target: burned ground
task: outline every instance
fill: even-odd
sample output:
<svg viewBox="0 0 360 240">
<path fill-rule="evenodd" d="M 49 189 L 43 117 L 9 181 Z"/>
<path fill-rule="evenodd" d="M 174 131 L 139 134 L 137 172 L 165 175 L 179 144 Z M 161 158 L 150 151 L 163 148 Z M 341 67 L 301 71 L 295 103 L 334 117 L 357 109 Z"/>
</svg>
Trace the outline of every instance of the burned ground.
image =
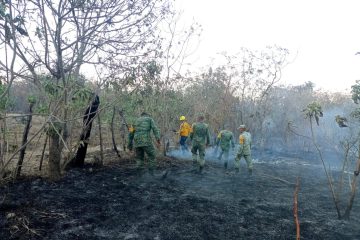
<svg viewBox="0 0 360 240">
<path fill-rule="evenodd" d="M 253 175 L 249 178 L 244 166 L 238 175 L 232 169 L 225 171 L 217 162 L 207 162 L 204 174 L 198 174 L 192 171 L 191 161 L 167 158 L 161 160 L 160 167 L 156 176 L 137 172 L 132 161 L 110 164 L 104 167 L 96 168 L 89 166 L 83 169 L 75 169 L 66 173 L 63 179 L 57 182 L 49 182 L 42 178 L 26 179 L 0 187 L 0 239 L 50 239 L 54 240 L 97 239 L 295 239 L 295 229 L 293 213 L 293 200 L 296 178 L 300 178 L 300 186 L 298 198 L 301 233 L 302 239 L 360 239 L 360 203 L 357 195 L 350 221 L 337 220 L 337 216 L 321 166 L 292 156 L 274 157 L 264 155 L 257 158 Z M 165 178 L 161 178 L 164 169 L 170 170 Z"/>
</svg>

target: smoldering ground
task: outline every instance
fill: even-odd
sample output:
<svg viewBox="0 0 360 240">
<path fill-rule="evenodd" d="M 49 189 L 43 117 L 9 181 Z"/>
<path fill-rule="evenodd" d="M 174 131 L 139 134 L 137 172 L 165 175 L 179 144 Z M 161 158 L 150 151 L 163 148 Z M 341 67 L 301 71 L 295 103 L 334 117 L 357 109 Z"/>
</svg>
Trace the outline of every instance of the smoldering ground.
<svg viewBox="0 0 360 240">
<path fill-rule="evenodd" d="M 298 198 L 301 233 L 302 239 L 360 239 L 359 196 L 356 197 L 350 221 L 338 220 L 326 180 L 320 166 L 310 161 L 289 155 L 285 156 L 264 153 L 260 154 L 255 151 L 254 173 L 250 178 L 247 174 L 246 167 L 243 159 L 240 174 L 235 174 L 231 167 L 226 172 L 217 160 L 207 161 L 204 174 L 198 174 L 192 171 L 192 160 L 168 158 L 159 158 L 159 168 L 155 177 L 151 176 L 145 172 L 139 173 L 135 170 L 133 159 L 99 168 L 88 167 L 67 172 L 63 179 L 57 182 L 49 182 L 40 178 L 24 180 L 2 186 L 0 190 L 0 239 L 85 239 L 89 240 L 94 239 L 294 239 L 296 234 L 293 213 L 294 193 L 296 178 L 300 178 L 300 186 Z M 166 168 L 169 172 L 165 179 L 160 175 Z M 114 158 L 114 154 L 108 153 L 105 158 Z M 333 171 L 334 179 L 337 173 Z"/>
</svg>

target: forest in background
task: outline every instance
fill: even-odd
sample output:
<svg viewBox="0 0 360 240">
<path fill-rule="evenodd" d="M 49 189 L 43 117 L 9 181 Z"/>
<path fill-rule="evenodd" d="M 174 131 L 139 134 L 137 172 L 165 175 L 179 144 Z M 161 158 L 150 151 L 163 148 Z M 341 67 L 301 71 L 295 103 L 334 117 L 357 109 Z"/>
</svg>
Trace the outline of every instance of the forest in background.
<svg viewBox="0 0 360 240">
<path fill-rule="evenodd" d="M 75 156 L 78 148 L 87 143 L 81 136 L 91 128 L 92 121 L 98 121 L 99 135 L 102 127 L 110 130 L 104 134 L 122 135 L 118 146 L 125 146 L 127 128 L 142 111 L 149 112 L 160 128 L 164 155 L 168 146 L 177 144 L 174 132 L 179 126 L 179 116 L 185 115 L 191 124 L 202 113 L 210 127 L 213 137 L 228 124 L 237 137 L 236 128 L 245 123 L 253 135 L 255 147 L 261 150 L 312 152 L 329 153 L 324 160 L 324 170 L 336 166 L 347 172 L 358 171 L 359 139 L 359 110 L 357 106 L 360 94 L 360 83 L 355 81 L 351 93 L 329 93 L 314 90 L 314 84 L 310 82 L 297 86 L 279 86 L 282 71 L 289 63 L 289 49 L 274 45 L 255 50 L 240 47 L 238 54 L 230 55 L 225 53 L 217 57 L 224 59 L 224 65 L 206 66 L 197 72 L 183 72 L 187 57 L 195 50 L 202 26 L 195 22 L 185 25 L 181 24 L 181 14 L 174 11 L 171 1 L 153 0 L 115 0 L 107 1 L 85 0 L 64 0 L 56 1 L 44 0 L 16 1 L 0 0 L 0 74 L 1 78 L 0 93 L 0 178 L 20 177 L 28 145 L 35 142 L 42 150 L 41 159 L 47 153 L 48 175 L 50 179 L 59 179 L 62 172 Z M 14 119 L 19 119 L 24 123 L 22 139 L 16 146 L 9 146 L 11 139 L 11 123 Z M 91 121 L 83 124 L 90 112 L 85 110 L 96 100 L 97 95 L 100 101 Z M 35 132 L 31 131 L 32 119 L 35 115 L 42 117 Z M 44 137 L 44 132 L 47 140 L 37 141 L 40 135 Z M 114 126 L 118 128 L 114 134 Z"/>
</svg>

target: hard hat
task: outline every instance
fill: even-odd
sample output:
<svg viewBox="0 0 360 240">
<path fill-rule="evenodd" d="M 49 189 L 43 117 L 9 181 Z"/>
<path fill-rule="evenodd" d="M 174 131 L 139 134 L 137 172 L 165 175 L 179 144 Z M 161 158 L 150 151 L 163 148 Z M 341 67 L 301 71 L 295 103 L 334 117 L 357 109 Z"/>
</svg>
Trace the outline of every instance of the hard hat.
<svg viewBox="0 0 360 240">
<path fill-rule="evenodd" d="M 241 125 L 237 128 L 240 129 L 245 129 L 247 127 L 245 125 Z"/>
<path fill-rule="evenodd" d="M 181 120 L 186 120 L 185 116 L 181 116 L 180 119 Z"/>
</svg>

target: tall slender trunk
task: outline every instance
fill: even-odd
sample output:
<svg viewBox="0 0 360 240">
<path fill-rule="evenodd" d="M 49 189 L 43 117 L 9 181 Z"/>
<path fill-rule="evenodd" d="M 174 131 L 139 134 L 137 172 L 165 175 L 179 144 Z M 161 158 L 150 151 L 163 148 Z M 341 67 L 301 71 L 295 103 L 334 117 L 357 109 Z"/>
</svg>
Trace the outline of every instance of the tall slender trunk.
<svg viewBox="0 0 360 240">
<path fill-rule="evenodd" d="M 60 166 L 61 152 L 60 141 L 60 137 L 59 133 L 61 132 L 61 124 L 55 122 L 54 124 L 48 132 L 50 141 L 49 146 L 49 178 L 53 180 L 57 180 L 61 177 Z"/>
<path fill-rule="evenodd" d="M 329 186 L 332 196 L 335 207 L 337 212 L 338 218 L 339 219 L 341 219 L 341 215 L 339 205 L 338 199 L 337 199 L 331 179 L 331 177 L 325 165 L 325 162 L 323 158 L 321 150 L 316 141 L 313 129 L 312 121 L 311 117 L 309 120 L 310 122 L 310 126 L 312 138 L 313 143 L 319 155 L 325 172 Z"/>
<path fill-rule="evenodd" d="M 119 111 L 119 113 L 121 120 L 122 125 L 121 126 L 121 133 L 123 148 L 124 153 L 126 150 L 127 145 L 126 142 L 126 129 L 129 129 L 129 126 L 124 115 L 124 113 L 123 109 Z"/>
<path fill-rule="evenodd" d="M 0 170 L 0 178 L 3 178 L 5 174 L 5 170 L 6 166 L 5 161 L 5 157 L 6 139 L 6 119 L 4 118 L 2 119 L 0 119 L 0 128 L 1 132 L 0 139 L 0 165 L 1 163 Z"/>
<path fill-rule="evenodd" d="M 99 164 L 103 165 L 104 159 L 103 142 L 102 135 L 101 122 L 100 115 L 98 115 L 98 119 L 99 133 L 100 149 L 100 157 L 101 163 Z"/>
<path fill-rule="evenodd" d="M 350 199 L 344 214 L 343 217 L 345 219 L 349 220 L 350 216 L 350 213 L 352 209 L 354 200 L 355 199 L 356 191 L 356 184 L 358 175 L 356 174 L 354 174 L 351 185 L 351 192 Z M 359 172 L 360 168 L 360 151 L 358 157 L 356 171 Z M 359 148 L 360 150 L 360 145 Z"/>
<path fill-rule="evenodd" d="M 22 142 L 22 146 L 24 146 L 27 142 L 32 120 L 32 116 L 34 103 L 30 103 L 29 108 L 29 113 L 28 118 L 23 134 Z M 26 147 L 23 147 L 20 152 L 16 170 L 16 178 L 20 177 L 22 166 L 25 155 Z"/>
<path fill-rule="evenodd" d="M 111 126 L 110 131 L 111 129 L 111 135 L 112 139 L 113 149 L 116 153 L 119 158 L 121 158 L 121 156 L 118 150 L 115 139 L 114 125 L 114 121 L 116 112 L 116 108 L 114 105 L 113 110 L 113 112 L 111 122 Z"/>
<path fill-rule="evenodd" d="M 39 166 L 39 171 L 43 170 L 42 169 L 43 160 L 45 155 L 45 152 L 47 144 L 49 137 L 48 139 L 48 135 L 46 135 L 43 147 L 40 161 Z"/>
</svg>

